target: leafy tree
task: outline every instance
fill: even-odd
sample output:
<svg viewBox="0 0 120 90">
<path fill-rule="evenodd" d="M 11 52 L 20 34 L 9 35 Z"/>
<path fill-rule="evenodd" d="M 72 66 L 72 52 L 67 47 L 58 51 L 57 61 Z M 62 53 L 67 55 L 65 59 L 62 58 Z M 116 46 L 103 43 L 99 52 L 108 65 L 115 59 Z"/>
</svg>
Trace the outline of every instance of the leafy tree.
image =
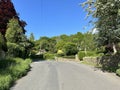
<svg viewBox="0 0 120 90">
<path fill-rule="evenodd" d="M 29 39 L 31 42 L 34 42 L 35 38 L 34 39 L 34 35 L 35 34 L 31 33 Z"/>
<path fill-rule="evenodd" d="M 82 33 L 78 32 L 76 32 L 78 33 L 70 36 L 70 40 L 73 40 L 71 42 L 75 43 L 77 45 L 77 49 L 80 50 L 82 49 L 82 44 L 84 36 Z"/>
<path fill-rule="evenodd" d="M 45 49 L 43 50 L 49 51 L 49 38 L 47 37 L 41 37 L 39 41 L 39 45 L 40 49 Z"/>
<path fill-rule="evenodd" d="M 112 46 L 114 53 L 116 53 L 117 52 L 116 47 L 116 46 L 120 40 L 120 20 L 119 22 L 120 16 L 120 1 L 118 0 L 89 0 L 85 2 L 84 1 L 83 6 L 85 6 L 87 11 L 88 11 L 88 16 L 91 15 L 95 18 L 97 19 L 94 20 L 95 24 L 95 28 L 97 28 L 98 32 L 98 36 L 96 40 L 97 40 L 99 46 Z"/>
<path fill-rule="evenodd" d="M 14 19 L 14 18 L 10 20 L 7 27 L 8 27 L 6 33 L 5 37 L 7 41 L 8 52 L 7 52 L 9 56 L 18 57 L 24 57 L 26 44 L 26 38 L 23 32 L 22 28 L 19 24 L 18 19 Z"/>
<path fill-rule="evenodd" d="M 63 48 L 64 51 L 66 55 L 75 55 L 78 51 L 76 44 L 68 42 L 68 43 L 65 44 Z"/>
<path fill-rule="evenodd" d="M 56 47 L 55 45 L 56 50 L 62 50 L 66 42 L 62 40 L 58 42 L 57 41 Z"/>
<path fill-rule="evenodd" d="M 63 34 L 59 36 L 59 39 L 67 42 L 70 40 L 69 36 L 65 34 Z"/>
<path fill-rule="evenodd" d="M 21 42 L 22 37 L 23 33 L 23 31 L 21 27 L 18 22 L 18 20 L 13 18 L 13 19 L 10 20 L 7 27 L 7 31 L 5 36 L 8 43 L 9 42 L 13 43 L 17 43 Z"/>
<path fill-rule="evenodd" d="M 52 53 L 56 52 L 55 46 L 56 44 L 56 37 L 48 38 L 50 37 L 41 37 L 40 39 L 35 42 L 35 47 L 39 50 L 44 50 L 48 52 L 52 52 Z"/>
<path fill-rule="evenodd" d="M 53 53 L 57 52 L 56 47 L 55 49 L 56 42 L 57 44 L 56 38 L 52 37 L 54 38 L 50 38 L 49 41 L 49 51 Z"/>
<path fill-rule="evenodd" d="M 95 47 L 94 35 L 92 33 L 88 32 L 84 34 L 83 37 L 83 41 L 81 43 L 82 50 L 83 50 L 86 51 L 84 50 L 91 51 L 95 50 L 96 46 Z"/>
<path fill-rule="evenodd" d="M 16 57 L 20 57 L 24 58 L 25 52 L 25 48 L 22 46 L 16 43 L 13 43 L 7 42 L 8 50 L 7 54 L 9 55 L 7 56 Z"/>
</svg>

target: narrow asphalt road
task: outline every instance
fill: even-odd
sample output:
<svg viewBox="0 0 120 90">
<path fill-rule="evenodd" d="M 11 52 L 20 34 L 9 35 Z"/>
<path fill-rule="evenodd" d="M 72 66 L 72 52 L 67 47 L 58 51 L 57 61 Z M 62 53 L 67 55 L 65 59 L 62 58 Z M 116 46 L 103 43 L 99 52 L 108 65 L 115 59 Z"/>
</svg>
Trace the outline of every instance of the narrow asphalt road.
<svg viewBox="0 0 120 90">
<path fill-rule="evenodd" d="M 29 71 L 28 75 L 17 81 L 15 86 L 10 89 L 11 90 L 120 90 L 120 80 L 118 77 L 114 77 L 114 76 L 110 74 L 104 73 L 98 70 L 95 70 L 91 67 L 81 64 L 80 64 L 73 62 L 63 62 L 47 61 L 43 61 L 41 62 L 36 62 L 32 63 L 32 67 L 30 73 Z"/>
</svg>

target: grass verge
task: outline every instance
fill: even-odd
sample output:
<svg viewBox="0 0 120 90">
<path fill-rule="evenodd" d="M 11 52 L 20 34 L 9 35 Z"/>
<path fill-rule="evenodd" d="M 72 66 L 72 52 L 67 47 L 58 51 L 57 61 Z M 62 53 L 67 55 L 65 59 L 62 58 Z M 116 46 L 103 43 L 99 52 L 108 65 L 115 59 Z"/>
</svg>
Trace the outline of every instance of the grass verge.
<svg viewBox="0 0 120 90">
<path fill-rule="evenodd" d="M 0 90 L 9 90 L 10 86 L 13 85 L 16 80 L 25 75 L 26 75 L 30 68 L 31 59 L 26 59 L 24 60 L 20 58 L 8 58 L 0 61 Z"/>
<path fill-rule="evenodd" d="M 82 61 L 80 63 L 91 66 L 98 68 L 101 68 L 102 66 L 91 62 L 90 64 L 90 62 Z"/>
</svg>

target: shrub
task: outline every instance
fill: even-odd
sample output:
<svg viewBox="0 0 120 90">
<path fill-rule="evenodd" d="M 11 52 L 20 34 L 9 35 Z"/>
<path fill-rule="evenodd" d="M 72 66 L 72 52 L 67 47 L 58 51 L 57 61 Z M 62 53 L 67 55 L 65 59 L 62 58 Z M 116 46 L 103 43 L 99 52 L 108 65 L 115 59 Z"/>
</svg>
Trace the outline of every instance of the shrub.
<svg viewBox="0 0 120 90">
<path fill-rule="evenodd" d="M 53 60 L 55 58 L 55 54 L 49 53 L 45 53 L 43 56 L 44 59 L 48 59 L 51 60 L 49 59 Z"/>
<path fill-rule="evenodd" d="M 98 53 L 95 51 L 86 51 L 87 53 L 85 55 L 85 51 L 79 51 L 78 54 L 79 59 L 82 60 L 84 56 L 85 57 L 99 57 L 105 55 L 102 53 Z"/>
<path fill-rule="evenodd" d="M 66 55 L 73 55 L 77 54 L 78 50 L 76 44 L 69 42 L 65 44 L 63 48 L 64 51 Z"/>
<path fill-rule="evenodd" d="M 58 50 L 57 55 L 57 56 L 61 56 L 60 57 L 65 55 L 63 51 L 62 50 Z"/>
<path fill-rule="evenodd" d="M 17 62 L 17 64 L 13 66 L 12 64 L 9 68 L 9 70 L 11 74 L 14 78 L 16 81 L 16 79 L 21 77 L 26 74 L 29 68 L 30 68 L 29 64 L 30 66 L 31 60 L 29 59 L 27 59 L 23 61 L 23 60 L 19 58 L 15 58 L 15 59 Z"/>
<path fill-rule="evenodd" d="M 8 90 L 9 86 L 10 88 L 11 83 L 12 83 L 19 78 L 26 74 L 27 74 L 27 73 L 30 68 L 31 59 L 26 59 L 24 60 L 20 58 L 8 58 L 4 60 L 1 60 L 0 63 L 0 90 Z"/>
<path fill-rule="evenodd" d="M 24 57 L 25 52 L 25 48 L 15 43 L 13 43 L 7 42 L 8 50 L 7 54 L 9 55 L 7 56 L 16 57 Z"/>
<path fill-rule="evenodd" d="M 79 60 L 83 60 L 83 57 L 85 57 L 85 52 L 83 51 L 79 51 L 78 54 Z"/>
<path fill-rule="evenodd" d="M 0 75 L 0 90 L 8 90 L 10 86 L 10 85 L 12 82 L 13 81 L 11 75 Z"/>
<path fill-rule="evenodd" d="M 96 52 L 94 51 L 87 51 L 86 57 L 87 56 L 96 56 Z"/>
<path fill-rule="evenodd" d="M 120 76 L 120 69 L 117 69 L 116 71 L 116 75 Z"/>
<path fill-rule="evenodd" d="M 111 55 L 110 54 L 108 55 L 101 56 L 103 57 L 100 59 L 100 64 L 102 65 L 102 69 L 110 72 L 117 72 L 115 71 L 119 68 L 119 64 L 120 58 L 119 54 Z"/>
</svg>

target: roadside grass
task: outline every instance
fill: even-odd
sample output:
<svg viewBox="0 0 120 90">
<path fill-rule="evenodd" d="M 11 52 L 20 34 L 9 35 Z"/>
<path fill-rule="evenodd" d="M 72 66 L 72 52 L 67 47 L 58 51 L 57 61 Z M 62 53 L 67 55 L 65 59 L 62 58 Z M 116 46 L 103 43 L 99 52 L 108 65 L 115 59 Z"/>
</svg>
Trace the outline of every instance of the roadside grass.
<svg viewBox="0 0 120 90">
<path fill-rule="evenodd" d="M 6 58 L 8 59 L 1 60 L 0 63 L 0 90 L 9 90 L 10 86 L 14 84 L 15 81 L 25 75 L 26 75 L 30 68 L 31 59 L 26 59 L 24 60 L 20 58 Z"/>
<path fill-rule="evenodd" d="M 82 61 L 79 63 L 83 64 L 95 67 L 96 68 L 102 68 L 102 65 L 93 63 L 92 62 Z"/>
</svg>

